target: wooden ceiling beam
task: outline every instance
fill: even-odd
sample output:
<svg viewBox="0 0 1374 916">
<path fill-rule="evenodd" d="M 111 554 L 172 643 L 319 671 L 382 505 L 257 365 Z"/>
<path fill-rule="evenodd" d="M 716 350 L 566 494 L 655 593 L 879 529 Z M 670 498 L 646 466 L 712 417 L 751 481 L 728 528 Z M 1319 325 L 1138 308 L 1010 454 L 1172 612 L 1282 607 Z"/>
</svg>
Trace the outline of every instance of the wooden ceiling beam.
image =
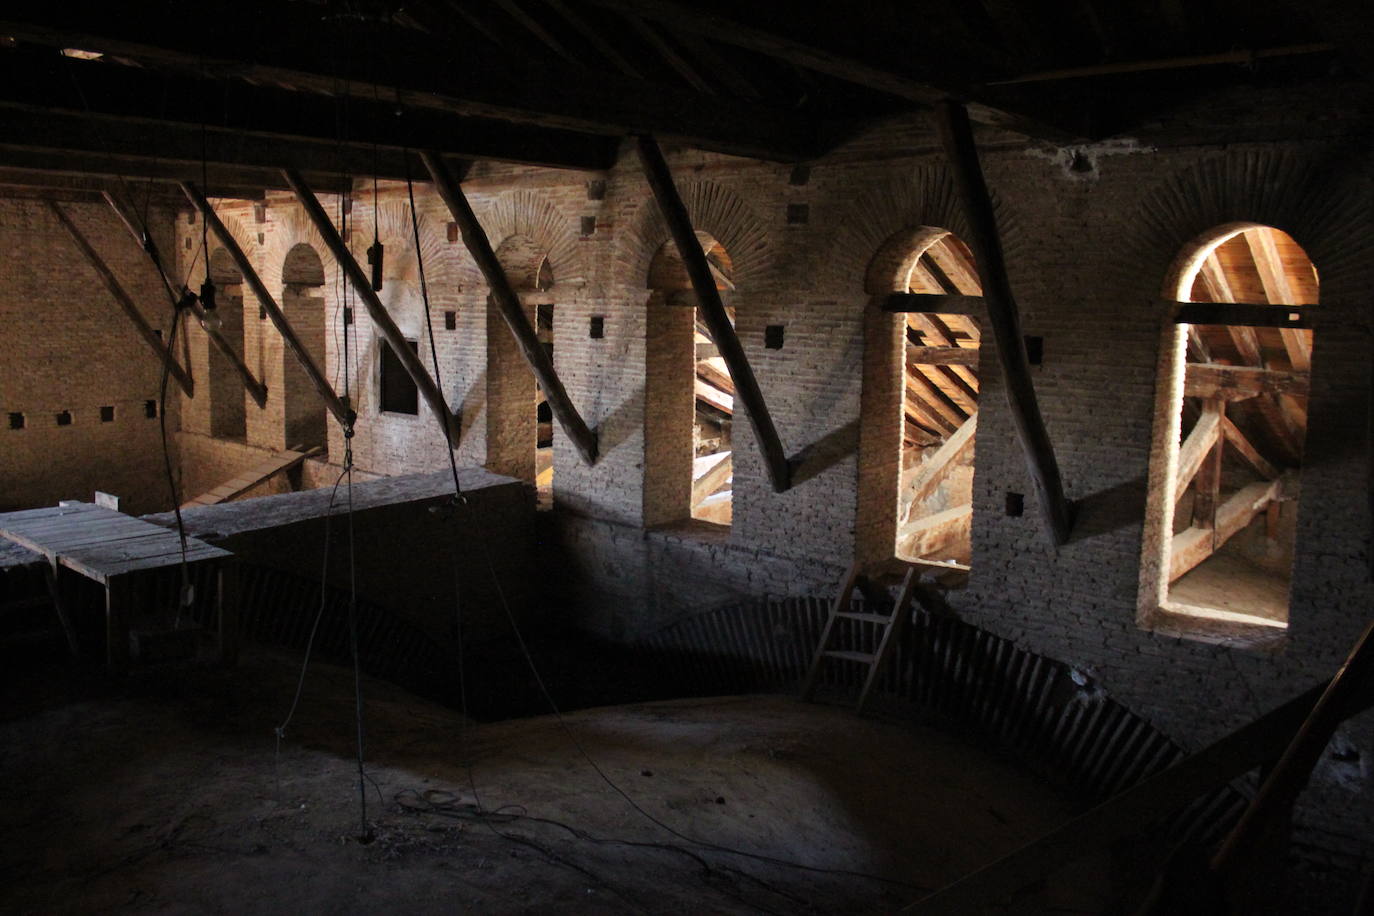
<svg viewBox="0 0 1374 916">
<path fill-rule="evenodd" d="M 1287 277 L 1272 231 L 1265 228 L 1248 230 L 1242 234 L 1247 244 L 1267 298 L 1271 304 L 1285 304 L 1295 302 L 1297 298 Z M 1280 329 L 1281 338 L 1293 369 L 1297 371 L 1309 371 L 1311 367 L 1311 334 L 1302 330 L 1284 327 Z"/>
<path fill-rule="evenodd" d="M 451 40 L 383 23 L 360 23 L 322 16 L 302 3 L 274 6 L 269 14 L 225 0 L 204 0 L 198 19 L 215 23 L 213 30 L 190 27 L 182 17 L 165 16 L 156 8 L 99 6 L 79 9 L 60 4 L 27 7 L 24 16 L 0 13 L 0 35 L 60 48 L 77 47 L 185 72 L 286 86 L 300 92 L 336 95 L 346 86 L 351 95 L 364 99 L 376 96 L 414 108 L 608 136 L 651 133 L 704 149 L 777 161 L 812 159 L 823 151 L 821 125 L 798 114 L 730 99 L 710 98 L 674 86 L 652 85 L 471 47 L 456 50 Z M 243 49 L 241 58 L 228 57 L 226 49 Z"/>
</svg>

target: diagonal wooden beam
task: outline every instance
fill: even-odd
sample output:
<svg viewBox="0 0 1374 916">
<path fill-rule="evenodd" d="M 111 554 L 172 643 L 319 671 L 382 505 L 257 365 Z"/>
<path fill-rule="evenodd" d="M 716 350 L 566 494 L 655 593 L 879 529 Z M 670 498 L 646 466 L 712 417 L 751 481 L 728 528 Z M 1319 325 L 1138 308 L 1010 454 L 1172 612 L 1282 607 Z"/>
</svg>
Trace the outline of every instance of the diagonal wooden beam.
<svg viewBox="0 0 1374 916">
<path fill-rule="evenodd" d="M 216 213 L 200 189 L 193 182 L 183 182 L 179 185 L 183 193 L 200 214 L 207 226 L 228 252 L 246 283 L 280 334 L 286 348 L 300 364 L 325 405 L 345 431 L 351 431 L 356 415 L 337 395 L 312 356 L 298 337 L 275 299 L 261 279 L 253 265 Z"/>
<path fill-rule="evenodd" d="M 1278 305 L 1296 302 L 1296 298 L 1283 267 L 1273 232 L 1265 227 L 1247 231 L 1243 234 L 1258 272 L 1268 302 Z M 1293 370 L 1308 371 L 1311 365 L 1311 334 L 1298 329 L 1285 327 L 1279 330 Z"/>
<path fill-rule="evenodd" d="M 103 260 L 59 205 L 49 199 L 48 207 L 89 264 L 97 273 L 111 295 L 129 319 L 145 343 L 153 352 L 188 397 L 194 397 L 194 384 L 192 378 L 180 365 L 162 340 L 149 325 L 133 300 Z"/>
<path fill-rule="evenodd" d="M 910 485 L 910 500 L 904 522 L 909 521 L 916 506 L 932 492 L 942 479 L 948 467 L 959 460 L 974 443 L 978 416 L 974 414 L 952 435 L 948 437 L 931 458 L 922 466 Z"/>
<path fill-rule="evenodd" d="M 701 315 L 708 327 L 735 384 L 737 397 L 743 404 L 763 457 L 765 467 L 775 492 L 784 492 L 791 487 L 790 468 L 779 437 L 745 353 L 726 312 L 704 253 L 693 229 L 689 215 L 677 191 L 667 164 L 655 139 L 641 134 L 637 139 L 638 152 L 648 182 L 686 268 L 697 296 Z"/>
<path fill-rule="evenodd" d="M 202 322 L 202 326 L 212 342 L 231 363 L 245 388 L 259 408 L 265 407 L 267 399 L 267 388 L 251 371 L 221 332 L 211 324 L 205 322 L 206 312 L 198 299 L 193 301 L 191 308 Z M 125 209 L 110 192 L 106 191 L 101 194 L 129 233 L 146 253 L 161 279 L 174 306 L 181 298 L 173 279 L 167 274 L 150 235 L 145 238 L 144 232 L 137 227 Z"/>
<path fill-rule="evenodd" d="M 692 483 L 691 505 L 694 510 L 701 501 L 715 493 L 732 475 L 732 452 L 727 451 L 709 457 L 716 460 L 709 463 L 703 472 Z M 701 459 L 706 464 L 710 459 Z"/>
<path fill-rule="evenodd" d="M 1006 381 L 1006 393 L 1017 434 L 1026 455 L 1029 470 L 1051 538 L 1057 546 L 1067 542 L 1073 523 L 1073 507 L 1065 495 L 1053 446 L 1040 411 L 1024 343 L 1017 307 L 1008 277 L 996 221 L 965 108 L 957 102 L 943 101 L 936 106 L 938 128 L 971 228 L 969 243 L 983 279 L 984 300 Z"/>
<path fill-rule="evenodd" d="M 1267 479 L 1273 479 L 1279 476 L 1279 470 L 1262 456 L 1237 425 L 1228 418 L 1222 417 L 1221 430 L 1227 442 L 1235 451 L 1256 473 Z"/>
<path fill-rule="evenodd" d="M 1281 498 L 1291 485 L 1287 475 L 1272 481 L 1262 481 L 1248 485 L 1232 495 L 1217 507 L 1214 528 L 1189 527 L 1171 538 L 1169 582 L 1172 583 L 1208 558 L 1245 527 L 1272 502 Z"/>
<path fill-rule="evenodd" d="M 1216 400 L 1205 401 L 1201 415 L 1179 450 L 1174 490 L 1175 496 L 1181 496 L 1199 471 L 1206 457 L 1212 452 L 1221 430 L 1222 413 L 1219 409 L 1221 402 Z"/>
<path fill-rule="evenodd" d="M 543 391 L 554 416 L 587 465 L 594 465 L 598 456 L 598 437 L 586 424 L 570 399 L 547 351 L 541 343 L 470 205 L 444 160 L 430 151 L 422 151 L 421 157 L 439 193 L 457 224 L 464 243 L 486 281 L 493 300 Z"/>
<path fill-rule="evenodd" d="M 317 198 L 298 172 L 292 169 L 283 169 L 282 173 L 311 221 L 366 308 L 372 322 L 396 355 L 440 424 L 450 449 L 458 449 L 460 438 L 460 424 L 418 355 L 397 327 L 371 285 L 370 279 L 359 266 Z"/>
</svg>

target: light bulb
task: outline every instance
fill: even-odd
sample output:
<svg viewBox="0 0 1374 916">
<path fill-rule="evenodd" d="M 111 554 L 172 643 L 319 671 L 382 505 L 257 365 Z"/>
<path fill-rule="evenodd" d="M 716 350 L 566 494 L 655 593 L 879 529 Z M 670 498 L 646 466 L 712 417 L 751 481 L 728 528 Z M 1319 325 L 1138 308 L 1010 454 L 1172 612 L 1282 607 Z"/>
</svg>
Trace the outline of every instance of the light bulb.
<svg viewBox="0 0 1374 916">
<path fill-rule="evenodd" d="M 213 332 L 218 331 L 222 328 L 223 322 L 217 311 L 205 310 L 200 319 L 200 323 L 203 329 Z"/>
</svg>

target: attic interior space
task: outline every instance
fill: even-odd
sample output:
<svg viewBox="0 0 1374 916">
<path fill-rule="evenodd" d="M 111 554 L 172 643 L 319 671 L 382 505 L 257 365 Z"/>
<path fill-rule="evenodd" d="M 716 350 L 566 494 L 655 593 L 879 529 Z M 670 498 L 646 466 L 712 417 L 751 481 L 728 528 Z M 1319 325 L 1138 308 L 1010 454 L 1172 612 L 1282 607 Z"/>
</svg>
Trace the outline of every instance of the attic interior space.
<svg viewBox="0 0 1374 916">
<path fill-rule="evenodd" d="M 1374 913 L 1374 453 L 1374 12 L 1354 0 L 1079 0 L 1073 4 L 876 0 L 836 7 L 659 0 L 212 0 L 128 5 L 10 4 L 0 15 L 0 660 L 0 911 L 789 913 L 1360 914 Z"/>
</svg>

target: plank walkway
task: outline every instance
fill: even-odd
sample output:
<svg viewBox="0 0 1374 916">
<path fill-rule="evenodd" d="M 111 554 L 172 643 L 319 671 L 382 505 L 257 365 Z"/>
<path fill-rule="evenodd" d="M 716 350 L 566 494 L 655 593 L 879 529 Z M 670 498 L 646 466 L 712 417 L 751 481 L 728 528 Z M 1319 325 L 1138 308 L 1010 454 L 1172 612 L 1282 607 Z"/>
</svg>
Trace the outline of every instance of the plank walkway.
<svg viewBox="0 0 1374 916">
<path fill-rule="evenodd" d="M 230 480 L 182 505 L 182 509 L 217 504 L 231 500 L 272 477 L 294 467 L 307 459 L 324 451 L 319 446 L 301 450 L 298 445 L 297 449 L 276 453 L 252 466 Z"/>
</svg>

